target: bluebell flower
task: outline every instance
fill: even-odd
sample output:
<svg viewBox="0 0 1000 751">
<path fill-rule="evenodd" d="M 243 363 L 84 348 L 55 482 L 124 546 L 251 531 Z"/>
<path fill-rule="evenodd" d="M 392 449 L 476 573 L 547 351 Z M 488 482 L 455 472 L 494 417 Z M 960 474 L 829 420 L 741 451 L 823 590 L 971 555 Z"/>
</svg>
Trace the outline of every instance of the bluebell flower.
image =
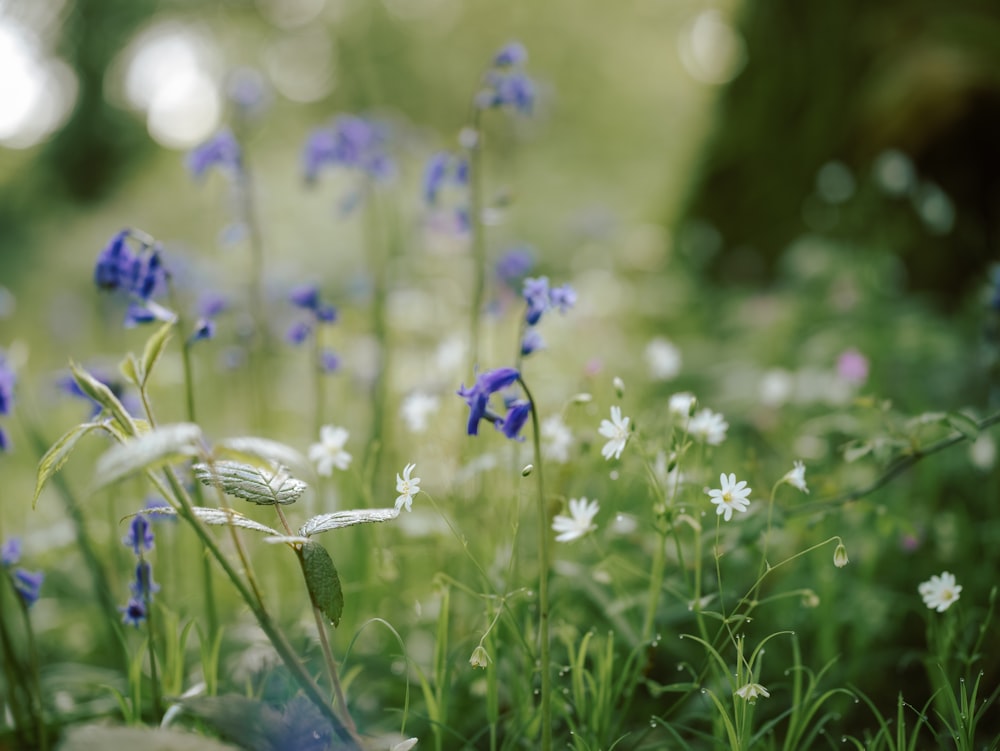
<svg viewBox="0 0 1000 751">
<path fill-rule="evenodd" d="M 520 350 L 522 356 L 527 356 L 545 347 L 544 340 L 534 327 L 527 330 L 522 338 Z"/>
<path fill-rule="evenodd" d="M 135 577 L 130 587 L 134 597 L 145 600 L 150 599 L 155 592 L 159 591 L 160 587 L 155 582 L 152 577 L 152 568 L 150 563 L 144 559 L 140 559 L 137 563 L 135 571 Z"/>
<path fill-rule="evenodd" d="M 387 135 L 385 125 L 357 116 L 344 115 L 335 119 L 331 125 L 314 130 L 307 140 L 303 153 L 303 163 L 306 180 L 310 183 L 315 181 L 321 168 L 327 165 L 337 166 L 357 170 L 377 180 L 387 180 L 395 174 L 395 166 L 387 151 Z"/>
<path fill-rule="evenodd" d="M 326 373 L 333 373 L 340 369 L 341 362 L 340 357 L 333 351 L 329 349 L 323 349 L 320 353 L 320 368 Z"/>
<path fill-rule="evenodd" d="M 549 281 L 547 277 L 529 278 L 524 280 L 523 289 L 523 296 L 527 303 L 526 322 L 532 326 L 536 325 L 545 311 L 549 309 L 550 304 L 549 287 Z"/>
<path fill-rule="evenodd" d="M 40 595 L 40 589 L 44 579 L 44 574 L 41 572 L 33 572 L 20 568 L 16 568 L 13 572 L 12 578 L 15 590 L 24 602 L 27 607 L 31 607 L 38 599 Z"/>
<path fill-rule="evenodd" d="M 198 305 L 199 317 L 188 340 L 188 344 L 192 344 L 197 341 L 211 339 L 215 337 L 217 325 L 214 319 L 228 309 L 229 305 L 228 300 L 223 296 L 216 293 L 208 293 L 203 295 Z"/>
<path fill-rule="evenodd" d="M 147 612 L 145 600 L 136 597 L 132 597 L 125 606 L 119 607 L 119 609 L 123 614 L 123 623 L 134 626 L 138 628 L 147 617 Z"/>
<path fill-rule="evenodd" d="M 515 400 L 510 406 L 502 424 L 500 427 L 505 436 L 510 439 L 522 441 L 524 438 L 519 435 L 521 430 L 530 414 L 531 408 L 530 402 L 523 400 Z"/>
<path fill-rule="evenodd" d="M 144 515 L 138 513 L 133 519 L 130 525 L 129 531 L 122 541 L 126 547 L 131 547 L 136 556 L 141 556 L 143 552 L 152 550 L 154 546 L 154 536 L 150 523 Z"/>
<path fill-rule="evenodd" d="M 20 560 L 22 553 L 22 544 L 20 538 L 13 537 L 9 539 L 0 546 L 0 562 L 5 567 L 9 567 L 17 564 Z"/>
<path fill-rule="evenodd" d="M 319 304 L 319 289 L 316 285 L 310 284 L 304 284 L 293 288 L 289 295 L 289 301 L 294 305 L 301 308 L 309 310 L 316 310 Z"/>
<path fill-rule="evenodd" d="M 223 129 L 211 138 L 191 151 L 187 157 L 187 165 L 193 176 L 198 180 L 210 169 L 215 166 L 238 175 L 242 170 L 242 155 L 240 146 L 232 132 L 227 129 Z"/>
<path fill-rule="evenodd" d="M 431 157 L 425 168 L 423 179 L 423 190 L 425 202 L 432 205 L 436 204 L 443 189 L 450 186 L 464 189 L 468 186 L 469 178 L 469 167 L 467 158 L 444 152 L 439 152 Z"/>
<path fill-rule="evenodd" d="M 470 413 L 467 428 L 468 435 L 477 435 L 480 420 L 487 419 L 497 426 L 503 422 L 503 417 L 492 412 L 488 408 L 489 399 L 491 395 L 510 386 L 518 380 L 520 376 L 519 371 L 513 368 L 500 368 L 481 373 L 472 387 L 466 388 L 463 384 L 457 393 L 464 399 L 470 408 Z"/>
<path fill-rule="evenodd" d="M 0 415 L 8 415 L 12 411 L 14 400 L 14 389 L 16 381 L 16 375 L 13 369 L 8 363 L 4 356 L 0 353 Z"/>
<path fill-rule="evenodd" d="M 528 54 L 526 48 L 519 41 L 512 41 L 500 49 L 494 57 L 493 64 L 496 67 L 506 67 L 522 65 L 527 61 Z"/>
<path fill-rule="evenodd" d="M 11 449 L 11 443 L 8 435 L 4 429 L 0 426 L 0 453 L 8 453 Z"/>
<path fill-rule="evenodd" d="M 511 288 L 516 290 L 520 289 L 523 281 L 534 265 L 534 257 L 532 251 L 525 246 L 508 249 L 497 261 L 495 265 L 495 271 L 499 280 Z"/>
<path fill-rule="evenodd" d="M 232 70 L 227 77 L 225 90 L 227 98 L 239 115 L 246 119 L 250 119 L 258 116 L 266 110 L 271 101 L 271 93 L 262 74 L 253 68 L 242 67 Z"/>
<path fill-rule="evenodd" d="M 196 323 L 193 331 L 188 340 L 189 343 L 210 339 L 214 338 L 216 330 L 216 323 L 210 319 L 200 318 Z"/>
<path fill-rule="evenodd" d="M 295 345 L 299 345 L 307 340 L 312 331 L 312 327 L 310 323 L 305 321 L 300 321 L 292 324 L 287 331 L 284 338 L 291 344 Z"/>
<path fill-rule="evenodd" d="M 575 290 L 569 284 L 565 284 L 561 286 L 551 289 L 549 297 L 551 305 L 558 308 L 560 313 L 564 313 L 569 309 L 575 306 L 577 298 Z"/>
<path fill-rule="evenodd" d="M 95 282 L 100 289 L 124 294 L 130 302 L 125 318 L 126 327 L 157 320 L 166 320 L 173 316 L 170 312 L 153 302 L 152 297 L 166 289 L 168 275 L 157 246 L 141 239 L 141 251 L 135 254 L 128 246 L 128 239 L 134 235 L 131 230 L 125 229 L 116 234 L 98 256 L 94 273 Z"/>
</svg>

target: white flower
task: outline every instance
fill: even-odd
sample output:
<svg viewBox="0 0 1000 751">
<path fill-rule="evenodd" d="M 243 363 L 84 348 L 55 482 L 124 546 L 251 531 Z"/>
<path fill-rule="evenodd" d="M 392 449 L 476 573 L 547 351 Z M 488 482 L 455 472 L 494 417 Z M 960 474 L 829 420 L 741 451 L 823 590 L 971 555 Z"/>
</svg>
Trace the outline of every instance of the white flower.
<svg viewBox="0 0 1000 751">
<path fill-rule="evenodd" d="M 599 429 L 600 434 L 609 439 L 602 449 L 602 454 L 606 460 L 619 458 L 629 438 L 628 430 L 630 421 L 628 417 L 622 418 L 620 406 L 612 406 L 610 410 L 611 420 L 603 419 Z"/>
<path fill-rule="evenodd" d="M 703 440 L 709 445 L 720 445 L 726 437 L 726 432 L 729 426 L 720 413 L 716 413 L 709 409 L 705 408 L 696 413 L 690 420 L 688 426 L 688 431 L 691 436 Z"/>
<path fill-rule="evenodd" d="M 767 689 L 760 684 L 756 683 L 749 683 L 734 692 L 737 695 L 751 703 L 754 703 L 758 697 L 769 698 L 770 694 Z"/>
<path fill-rule="evenodd" d="M 490 656 L 482 644 L 481 642 L 474 650 L 470 658 L 470 665 L 474 668 L 487 668 L 492 660 Z"/>
<path fill-rule="evenodd" d="M 654 379 L 663 381 L 673 379 L 680 373 L 682 362 L 680 350 L 668 340 L 660 336 L 650 341 L 645 348 L 645 356 L 651 375 Z"/>
<path fill-rule="evenodd" d="M 567 542 L 580 538 L 597 528 L 592 521 L 600 509 L 597 500 L 589 501 L 583 497 L 579 499 L 570 499 L 569 504 L 570 516 L 556 515 L 553 520 L 552 527 L 558 534 L 555 539 L 560 542 Z"/>
<path fill-rule="evenodd" d="M 330 476 L 334 467 L 341 470 L 345 470 L 349 467 L 352 460 L 351 454 L 343 450 L 350 433 L 345 428 L 327 425 L 321 428 L 320 435 L 320 442 L 312 444 L 308 453 L 309 460 L 316 464 L 318 474 L 325 476 Z"/>
<path fill-rule="evenodd" d="M 405 397 L 400 406 L 400 414 L 408 430 L 415 433 L 425 432 L 428 426 L 428 417 L 439 409 L 440 399 L 436 396 L 417 391 L 412 393 Z"/>
<path fill-rule="evenodd" d="M 412 511 L 412 504 L 413 496 L 420 491 L 419 484 L 421 480 L 419 477 L 413 478 L 410 475 L 415 467 L 415 463 L 410 463 L 405 466 L 401 477 L 397 472 L 396 483 L 396 491 L 400 493 L 395 502 L 395 508 L 398 512 L 404 505 L 407 511 Z"/>
<path fill-rule="evenodd" d="M 745 480 L 737 483 L 735 474 L 731 473 L 727 476 L 724 472 L 720 477 L 721 489 L 715 489 L 707 491 L 712 503 L 717 505 L 717 515 L 724 515 L 724 520 L 728 522 L 732 517 L 733 511 L 745 512 L 749 505 L 748 497 L 751 491 Z"/>
<path fill-rule="evenodd" d="M 668 406 L 669 413 L 681 418 L 686 419 L 691 415 L 691 411 L 696 401 L 695 395 L 690 392 L 681 392 L 673 394 L 669 399 Z"/>
<path fill-rule="evenodd" d="M 808 495 L 809 491 L 805 480 L 805 469 L 803 461 L 795 461 L 792 469 L 785 474 L 781 481 L 783 481 Z"/>
<path fill-rule="evenodd" d="M 958 600 L 963 587 L 956 584 L 955 576 L 946 571 L 937 576 L 932 576 L 931 579 L 920 584 L 918 590 L 928 608 L 943 612 L 949 608 L 951 604 Z"/>
<path fill-rule="evenodd" d="M 540 429 L 543 442 L 542 446 L 543 456 L 557 463 L 566 463 L 569 459 L 569 451 L 573 442 L 572 433 L 563 421 L 560 415 L 556 414 L 549 417 L 541 423 Z"/>
</svg>

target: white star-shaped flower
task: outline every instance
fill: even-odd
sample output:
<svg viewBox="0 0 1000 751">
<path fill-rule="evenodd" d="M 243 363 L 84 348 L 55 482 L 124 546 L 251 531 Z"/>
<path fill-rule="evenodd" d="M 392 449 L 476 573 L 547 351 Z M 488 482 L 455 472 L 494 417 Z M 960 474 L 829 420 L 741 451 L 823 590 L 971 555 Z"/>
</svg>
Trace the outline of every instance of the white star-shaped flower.
<svg viewBox="0 0 1000 751">
<path fill-rule="evenodd" d="M 320 433 L 320 442 L 312 444 L 308 453 L 309 460 L 316 465 L 318 474 L 325 476 L 330 476 L 334 467 L 341 470 L 345 470 L 349 467 L 352 460 L 351 454 L 345 451 L 344 447 L 349 436 L 349 432 L 345 428 L 328 425 L 322 427 Z"/>
<path fill-rule="evenodd" d="M 602 456 L 607 460 L 619 458 L 629 438 L 629 429 L 630 418 L 622 417 L 620 407 L 614 406 L 610 407 L 611 420 L 603 419 L 598 432 L 609 440 L 602 449 Z"/>
<path fill-rule="evenodd" d="M 559 414 L 555 414 L 543 421 L 540 428 L 542 441 L 542 452 L 545 457 L 557 463 L 566 463 L 569 459 L 570 450 L 574 436 Z"/>
<path fill-rule="evenodd" d="M 781 480 L 796 488 L 802 492 L 808 494 L 809 492 L 805 479 L 805 469 L 803 461 L 795 461 L 793 469 L 787 472 Z"/>
<path fill-rule="evenodd" d="M 942 613 L 949 608 L 951 604 L 958 600 L 963 586 L 957 585 L 955 576 L 946 571 L 938 575 L 932 576 L 929 580 L 922 583 L 918 586 L 918 591 L 927 607 Z"/>
<path fill-rule="evenodd" d="M 720 477 L 721 489 L 714 489 L 707 491 L 712 503 L 717 505 L 717 514 L 724 515 L 724 520 L 728 522 L 732 517 L 733 511 L 745 512 L 749 505 L 748 497 L 751 491 L 745 480 L 737 483 L 735 474 L 731 473 L 727 476 L 724 472 Z"/>
<path fill-rule="evenodd" d="M 668 409 L 671 414 L 684 419 L 688 418 L 696 401 L 695 395 L 690 392 L 679 392 L 670 396 L 668 403 Z"/>
<path fill-rule="evenodd" d="M 691 436 L 704 441 L 707 445 L 720 445 L 724 440 L 729 426 L 722 415 L 705 408 L 696 413 L 690 420 L 688 426 L 688 431 Z"/>
<path fill-rule="evenodd" d="M 401 477 L 397 472 L 396 485 L 396 489 L 399 494 L 395 502 L 395 507 L 398 512 L 403 506 L 408 511 L 412 511 L 412 504 L 413 496 L 420 491 L 419 484 L 421 480 L 419 477 L 411 477 L 411 473 L 415 467 L 415 463 L 410 463 L 405 466 Z"/>
<path fill-rule="evenodd" d="M 749 683 L 736 690 L 736 694 L 750 703 L 754 703 L 758 697 L 769 698 L 770 694 L 767 689 L 758 683 Z"/>
<path fill-rule="evenodd" d="M 599 510 L 599 503 L 595 500 L 589 501 L 586 497 L 578 499 L 569 499 L 569 516 L 560 514 L 554 517 L 552 525 L 553 530 L 558 533 L 555 539 L 560 542 L 568 542 L 580 538 L 597 528 L 593 521 Z"/>
</svg>

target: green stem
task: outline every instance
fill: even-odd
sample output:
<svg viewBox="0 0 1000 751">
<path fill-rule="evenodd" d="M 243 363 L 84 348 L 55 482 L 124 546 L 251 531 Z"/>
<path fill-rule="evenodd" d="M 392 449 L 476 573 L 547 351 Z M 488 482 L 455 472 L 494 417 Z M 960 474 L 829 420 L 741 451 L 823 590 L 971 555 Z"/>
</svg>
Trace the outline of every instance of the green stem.
<svg viewBox="0 0 1000 751">
<path fill-rule="evenodd" d="M 150 674 L 154 717 L 158 722 L 163 716 L 160 691 L 157 660 L 155 650 L 155 627 L 153 617 L 153 609 L 151 599 L 151 594 L 148 590 L 143 592 L 143 598 L 146 611 L 146 620 L 148 632 L 147 646 L 148 656 L 150 663 Z M 143 559 L 140 558 L 140 566 Z"/>
<path fill-rule="evenodd" d="M 486 249 L 484 228 L 482 223 L 483 197 L 482 139 L 480 111 L 474 106 L 470 126 L 475 136 L 475 141 L 469 148 L 469 219 L 471 230 L 471 246 L 473 265 L 473 286 L 470 310 L 469 351 L 470 361 L 470 373 L 478 366 L 480 353 L 481 317 L 485 297 L 486 275 Z"/>
<path fill-rule="evenodd" d="M 18 655 L 8 630 L 8 622 L 4 615 L 8 611 L 5 607 L 4 613 L 0 613 L 0 648 L 3 654 L 3 667 L 7 685 L 9 690 L 7 699 L 14 726 L 14 732 L 20 744 L 26 747 L 31 747 L 22 699 L 27 699 L 30 704 L 30 690 L 23 684 L 24 672 L 20 669 Z M 19 600 L 19 596 L 8 573 L 0 568 L 0 576 L 9 583 L 10 595 Z M 36 728 L 39 721 L 35 720 Z M 5 596 L 3 592 L 0 597 Z"/>
<path fill-rule="evenodd" d="M 549 569 L 549 529 L 541 450 L 541 441 L 539 420 L 536 404 L 523 378 L 519 377 L 519 382 L 531 406 L 534 457 L 537 488 L 537 504 L 539 535 L 538 539 L 539 561 L 539 634 L 540 644 L 542 751 L 552 751 L 551 675 L 550 662 L 548 581 Z"/>
</svg>

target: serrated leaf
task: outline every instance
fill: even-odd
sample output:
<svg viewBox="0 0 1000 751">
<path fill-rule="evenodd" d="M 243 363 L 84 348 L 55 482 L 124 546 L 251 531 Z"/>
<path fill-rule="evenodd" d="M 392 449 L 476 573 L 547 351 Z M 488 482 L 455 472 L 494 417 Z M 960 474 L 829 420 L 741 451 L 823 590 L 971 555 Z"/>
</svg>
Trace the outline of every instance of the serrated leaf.
<svg viewBox="0 0 1000 751">
<path fill-rule="evenodd" d="M 200 427 L 192 423 L 178 423 L 158 427 L 140 436 L 111 448 L 98 459 L 95 471 L 98 487 L 110 484 L 134 472 L 199 455 L 202 434 Z"/>
<path fill-rule="evenodd" d="M 308 520 L 298 531 L 299 535 L 308 537 L 317 534 L 335 529 L 366 523 L 373 523 L 389 521 L 398 517 L 400 512 L 395 508 L 385 508 L 381 509 L 361 509 L 330 513 L 316 516 Z"/>
<path fill-rule="evenodd" d="M 250 464 L 227 460 L 219 460 L 211 464 L 201 463 L 194 465 L 193 470 L 196 478 L 206 485 L 219 487 L 226 493 L 260 505 L 289 504 L 294 502 L 300 497 L 307 487 L 306 483 L 291 476 L 285 467 L 279 466 L 275 469 L 266 469 Z"/>
<path fill-rule="evenodd" d="M 214 526 L 231 526 L 264 533 L 274 536 L 282 536 L 279 532 L 267 526 L 249 518 L 232 509 L 194 506 L 191 511 L 203 523 Z M 179 516 L 177 510 L 168 506 L 163 506 L 144 509 L 129 516 L 140 514 L 147 515 Z"/>
<path fill-rule="evenodd" d="M 327 616 L 334 626 L 338 626 L 343 612 L 344 600 L 340 579 L 331 557 L 324 547 L 313 541 L 302 546 L 300 553 L 303 571 L 310 597 L 314 605 Z"/>
<path fill-rule="evenodd" d="M 967 439 L 974 442 L 978 437 L 979 433 L 979 426 L 976 420 L 967 415 L 956 412 L 949 412 L 947 415 L 947 422 L 953 429 L 959 432 Z"/>
<path fill-rule="evenodd" d="M 114 394 L 108 386 L 96 378 L 84 368 L 75 362 L 71 362 L 70 366 L 73 377 L 80 389 L 90 398 L 96 402 L 105 410 L 112 415 L 124 432 L 128 435 L 135 435 L 136 431 L 133 419 L 119 399 Z"/>
<path fill-rule="evenodd" d="M 146 342 L 143 353 L 141 364 L 141 373 L 142 385 L 145 386 L 154 366 L 159 359 L 167 343 L 171 337 L 177 318 L 173 318 L 161 326 Z"/>
<path fill-rule="evenodd" d="M 309 463 L 302 454 L 291 446 L 269 439 L 249 436 L 229 438 L 218 442 L 215 446 L 216 455 L 228 455 L 235 458 L 241 458 L 262 459 L 274 464 L 296 467 L 308 467 Z"/>
<path fill-rule="evenodd" d="M 35 508 L 37 501 L 44 486 L 47 482 L 66 462 L 80 439 L 95 429 L 101 428 L 102 424 L 98 422 L 88 422 L 76 426 L 64 434 L 48 449 L 39 462 L 36 477 L 36 484 L 31 507 Z"/>
</svg>

